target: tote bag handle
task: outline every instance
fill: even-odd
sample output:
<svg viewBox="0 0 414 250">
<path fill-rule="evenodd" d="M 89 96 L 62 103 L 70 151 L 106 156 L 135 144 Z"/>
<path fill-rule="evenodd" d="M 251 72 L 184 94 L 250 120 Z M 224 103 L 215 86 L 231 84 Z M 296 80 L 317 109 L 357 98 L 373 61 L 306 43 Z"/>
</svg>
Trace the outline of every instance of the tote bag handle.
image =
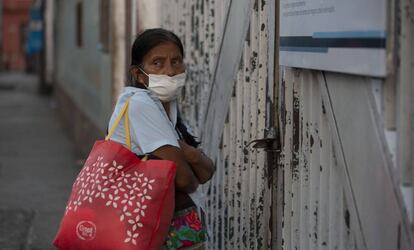
<svg viewBox="0 0 414 250">
<path fill-rule="evenodd" d="M 132 96 L 130 97 L 129 97 L 124 105 L 121 110 L 119 114 L 114 123 L 110 129 L 107 136 L 106 135 L 105 140 L 109 140 L 112 136 L 120 122 L 121 118 L 124 117 L 125 131 L 126 143 L 129 150 L 131 150 L 131 141 L 129 123 L 129 115 L 128 111 L 130 100 Z"/>
</svg>

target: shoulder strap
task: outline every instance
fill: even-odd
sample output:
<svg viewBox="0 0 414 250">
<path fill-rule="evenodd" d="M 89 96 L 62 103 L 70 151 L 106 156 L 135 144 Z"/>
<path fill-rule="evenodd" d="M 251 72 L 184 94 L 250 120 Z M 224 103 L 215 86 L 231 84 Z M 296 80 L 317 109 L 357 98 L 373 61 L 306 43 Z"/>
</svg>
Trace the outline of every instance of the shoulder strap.
<svg viewBox="0 0 414 250">
<path fill-rule="evenodd" d="M 131 97 L 133 97 L 132 96 L 128 98 L 117 117 L 114 123 L 110 129 L 107 136 L 106 135 L 105 140 L 109 140 L 112 136 L 119 124 L 122 117 L 124 117 L 125 129 L 126 144 L 127 144 L 129 150 L 131 150 L 131 141 L 129 125 L 129 118 L 128 109 Z"/>
</svg>

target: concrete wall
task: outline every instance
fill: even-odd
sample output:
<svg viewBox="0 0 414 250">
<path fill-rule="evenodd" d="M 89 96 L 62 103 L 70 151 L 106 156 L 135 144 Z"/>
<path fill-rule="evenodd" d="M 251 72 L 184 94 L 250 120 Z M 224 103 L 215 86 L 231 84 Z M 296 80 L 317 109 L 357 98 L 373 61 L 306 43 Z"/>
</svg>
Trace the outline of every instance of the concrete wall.
<svg viewBox="0 0 414 250">
<path fill-rule="evenodd" d="M 56 4 L 55 29 L 56 33 L 56 69 L 55 76 L 57 100 L 67 123 L 68 130 L 71 130 L 71 135 L 79 138 L 78 142 L 81 143 L 83 137 L 82 134 L 97 134 L 103 136 L 112 109 L 111 94 L 111 79 L 110 54 L 101 50 L 99 44 L 99 0 L 82 1 L 76 0 L 58 0 Z M 83 20 L 82 24 L 83 28 L 83 43 L 81 47 L 77 47 L 76 36 L 76 3 L 82 3 L 83 9 Z M 85 144 L 92 144 L 91 139 L 85 141 Z M 90 130 L 93 126 L 97 129 Z M 74 107 L 67 107 L 71 105 Z"/>
</svg>

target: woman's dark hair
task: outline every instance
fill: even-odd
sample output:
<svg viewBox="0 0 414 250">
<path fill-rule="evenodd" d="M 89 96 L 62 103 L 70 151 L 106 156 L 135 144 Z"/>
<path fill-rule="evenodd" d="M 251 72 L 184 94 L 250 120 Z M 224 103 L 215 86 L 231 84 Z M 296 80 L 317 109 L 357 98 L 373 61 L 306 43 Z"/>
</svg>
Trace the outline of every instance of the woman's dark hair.
<svg viewBox="0 0 414 250">
<path fill-rule="evenodd" d="M 187 144 L 196 148 L 200 145 L 200 142 L 196 140 L 196 137 L 189 133 L 187 128 L 184 124 L 181 117 L 179 112 L 178 111 L 176 128 L 181 136 Z"/>
<path fill-rule="evenodd" d="M 184 51 L 182 43 L 176 34 L 170 31 L 160 28 L 156 28 L 152 29 L 148 29 L 139 34 L 136 38 L 133 44 L 131 54 L 131 66 L 137 66 L 141 65 L 144 57 L 150 50 L 159 45 L 166 42 L 171 42 L 177 45 L 183 57 L 184 57 Z"/>
<path fill-rule="evenodd" d="M 179 49 L 184 58 L 184 50 L 183 45 L 180 39 L 173 32 L 160 28 L 155 28 L 153 29 L 148 29 L 138 35 L 133 44 L 131 52 L 131 66 L 139 66 L 142 64 L 144 56 L 152 49 L 157 46 L 163 43 L 167 42 L 171 42 L 175 44 Z M 194 136 L 189 133 L 187 128 L 184 124 L 179 113 L 178 112 L 177 123 L 176 128 L 184 141 L 188 144 L 196 148 L 200 143 L 196 140 Z M 131 80 L 131 85 L 135 87 L 143 87 L 135 83 Z"/>
</svg>

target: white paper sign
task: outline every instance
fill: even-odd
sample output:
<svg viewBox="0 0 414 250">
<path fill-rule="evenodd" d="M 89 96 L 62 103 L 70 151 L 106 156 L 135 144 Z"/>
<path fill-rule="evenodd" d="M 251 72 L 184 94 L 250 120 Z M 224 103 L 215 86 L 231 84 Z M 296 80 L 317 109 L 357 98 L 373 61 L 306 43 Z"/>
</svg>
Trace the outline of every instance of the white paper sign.
<svg viewBox="0 0 414 250">
<path fill-rule="evenodd" d="M 285 66 L 332 71 L 382 77 L 386 75 L 386 0 L 281 0 L 280 7 L 280 64 Z"/>
</svg>

